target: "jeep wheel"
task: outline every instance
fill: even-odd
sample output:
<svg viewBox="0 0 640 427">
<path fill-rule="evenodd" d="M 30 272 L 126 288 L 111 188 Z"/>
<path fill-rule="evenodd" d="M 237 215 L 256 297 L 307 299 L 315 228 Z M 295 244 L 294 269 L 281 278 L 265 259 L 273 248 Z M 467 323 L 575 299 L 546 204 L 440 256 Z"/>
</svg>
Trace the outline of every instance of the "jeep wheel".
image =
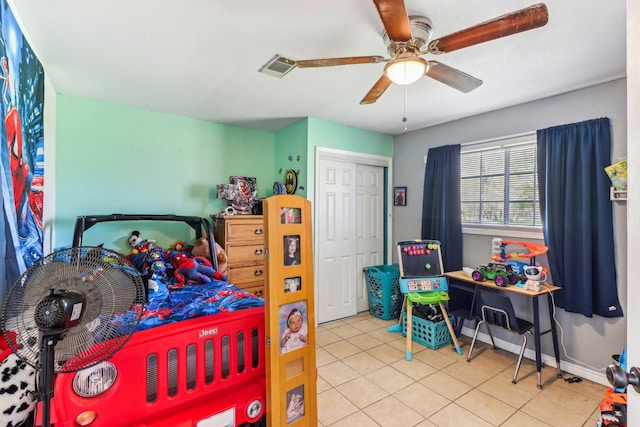
<svg viewBox="0 0 640 427">
<path fill-rule="evenodd" d="M 503 275 L 497 275 L 495 278 L 495 283 L 497 286 L 504 287 L 508 285 L 507 281 L 508 281 L 507 277 L 506 277 Z"/>
</svg>

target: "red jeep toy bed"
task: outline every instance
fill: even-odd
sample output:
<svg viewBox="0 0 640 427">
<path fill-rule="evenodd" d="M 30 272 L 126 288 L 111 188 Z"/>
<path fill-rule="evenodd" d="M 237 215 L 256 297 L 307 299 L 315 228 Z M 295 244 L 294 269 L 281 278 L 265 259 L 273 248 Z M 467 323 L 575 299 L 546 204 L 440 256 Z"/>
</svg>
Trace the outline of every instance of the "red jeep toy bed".
<svg viewBox="0 0 640 427">
<path fill-rule="evenodd" d="M 265 398 L 264 301 L 222 280 L 214 280 L 210 283 L 194 283 L 178 274 L 165 278 L 148 274 L 148 264 L 142 263 L 133 252 L 128 255 L 134 266 L 152 281 L 144 314 L 137 330 L 121 349 L 105 362 L 75 373 L 61 373 L 56 376 L 54 394 L 51 404 L 51 423 L 57 427 L 87 425 L 93 427 L 141 426 L 206 427 L 259 426 L 265 423 Z M 73 246 L 82 246 L 85 231 L 100 223 L 130 221 L 136 230 L 168 223 L 175 227 L 187 225 L 192 239 L 207 236 L 211 254 L 216 254 L 213 234 L 208 220 L 198 217 L 167 215 L 114 215 L 78 217 L 74 231 Z M 183 251 L 188 255 L 188 244 Z M 217 267 L 214 255 L 212 264 Z"/>
</svg>

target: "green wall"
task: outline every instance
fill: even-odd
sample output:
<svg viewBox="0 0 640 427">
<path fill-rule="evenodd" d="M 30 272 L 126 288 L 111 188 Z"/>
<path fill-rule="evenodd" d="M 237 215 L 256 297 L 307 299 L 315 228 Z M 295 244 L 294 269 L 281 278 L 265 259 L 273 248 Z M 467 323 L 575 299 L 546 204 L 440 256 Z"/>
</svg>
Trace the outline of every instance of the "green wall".
<svg viewBox="0 0 640 427">
<path fill-rule="evenodd" d="M 313 200 L 313 187 L 315 171 L 315 148 L 319 146 L 369 154 L 393 156 L 393 137 L 312 118 L 305 118 L 275 133 L 244 128 L 131 108 L 65 95 L 56 95 L 55 170 L 47 170 L 55 174 L 55 207 L 53 248 L 68 246 L 72 241 L 73 226 L 77 216 L 118 213 L 191 215 L 207 217 L 224 209 L 225 201 L 216 198 L 216 184 L 228 183 L 230 175 L 257 177 L 259 198 L 271 196 L 274 181 L 282 182 L 285 169 L 299 170 L 299 188 L 296 194 Z M 122 240 L 127 242 L 124 230 Z"/>
<path fill-rule="evenodd" d="M 121 213 L 139 213 L 196 215 L 206 217 L 224 209 L 224 201 L 216 198 L 216 184 L 228 183 L 230 174 L 257 177 L 259 197 L 272 195 L 275 135 L 270 132 L 259 131 L 114 105 L 71 96 L 57 95 L 56 127 L 55 248 L 71 244 L 73 223 L 78 215 Z"/>
</svg>

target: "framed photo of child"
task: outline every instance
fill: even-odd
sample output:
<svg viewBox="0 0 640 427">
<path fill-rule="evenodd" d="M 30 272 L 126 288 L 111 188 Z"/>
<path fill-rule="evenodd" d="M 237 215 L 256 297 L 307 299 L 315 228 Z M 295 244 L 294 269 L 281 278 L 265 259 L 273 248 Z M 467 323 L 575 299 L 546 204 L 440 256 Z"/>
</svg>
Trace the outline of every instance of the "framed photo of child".
<svg viewBox="0 0 640 427">
<path fill-rule="evenodd" d="M 300 253 L 300 235 L 286 235 L 283 240 L 284 248 L 284 261 L 283 259 L 284 266 L 289 266 L 300 265 L 301 256 Z"/>
<path fill-rule="evenodd" d="M 281 209 L 281 215 L 280 213 L 281 220 L 281 224 L 301 224 L 301 208 L 295 208 L 285 207 Z"/>
<path fill-rule="evenodd" d="M 302 289 L 301 284 L 301 278 L 302 277 L 298 276 L 297 277 L 293 277 L 285 278 L 284 281 L 284 291 L 285 293 L 294 292 L 300 291 Z"/>
<path fill-rule="evenodd" d="M 299 419 L 304 416 L 304 386 L 300 384 L 300 386 L 288 391 L 286 395 L 287 415 L 287 425 Z"/>
<path fill-rule="evenodd" d="M 297 349 L 307 345 L 308 339 L 308 316 L 306 301 L 299 301 L 293 303 L 282 305 L 279 310 L 279 326 L 280 332 L 279 337 L 280 353 L 283 354 Z"/>
</svg>

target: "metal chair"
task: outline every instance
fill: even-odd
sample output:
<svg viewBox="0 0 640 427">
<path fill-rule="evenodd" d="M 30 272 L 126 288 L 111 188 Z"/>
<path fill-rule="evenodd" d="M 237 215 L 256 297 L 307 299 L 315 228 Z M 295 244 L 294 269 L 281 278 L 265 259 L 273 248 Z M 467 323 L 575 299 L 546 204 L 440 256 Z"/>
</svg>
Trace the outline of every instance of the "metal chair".
<svg viewBox="0 0 640 427">
<path fill-rule="evenodd" d="M 486 324 L 494 349 L 496 348 L 493 336 L 491 330 L 492 325 L 517 333 L 522 336 L 523 340 L 516 366 L 513 378 L 512 383 L 516 384 L 518 373 L 526 346 L 527 340 L 527 333 L 534 337 L 532 330 L 534 325 L 530 322 L 516 317 L 511 301 L 508 296 L 497 292 L 479 289 L 477 296 L 477 310 L 479 321 L 476 327 L 469 351 L 467 361 L 470 362 L 472 353 L 481 324 Z"/>
</svg>

